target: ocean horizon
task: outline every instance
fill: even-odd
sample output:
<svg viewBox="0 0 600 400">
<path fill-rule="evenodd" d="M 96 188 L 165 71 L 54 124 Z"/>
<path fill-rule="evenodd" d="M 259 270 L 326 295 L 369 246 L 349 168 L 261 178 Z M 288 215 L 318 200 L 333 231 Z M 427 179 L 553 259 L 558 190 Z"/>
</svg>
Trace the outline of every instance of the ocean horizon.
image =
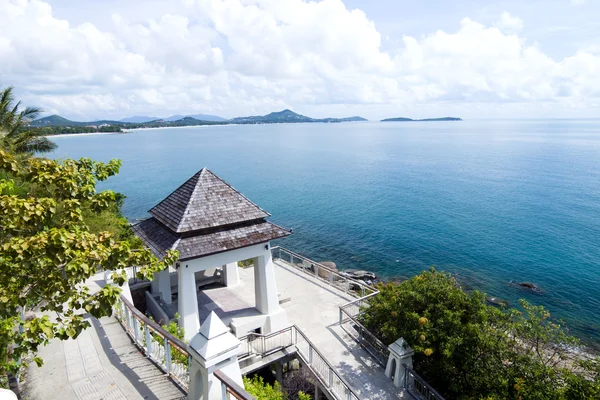
<svg viewBox="0 0 600 400">
<path fill-rule="evenodd" d="M 318 261 L 333 260 L 340 269 L 367 269 L 387 280 L 408 278 L 432 266 L 455 274 L 468 288 L 477 289 L 517 306 L 518 298 L 547 307 L 555 318 L 564 319 L 573 333 L 588 343 L 600 343 L 600 202 L 600 171 L 597 167 L 600 151 L 600 119 L 549 119 L 545 120 L 468 120 L 460 122 L 365 122 L 332 124 L 314 123 L 258 125 L 236 125 L 146 129 L 111 135 L 64 136 L 52 138 L 59 146 L 49 157 L 90 158 L 104 162 L 117 157 L 124 162 L 119 175 L 98 185 L 127 195 L 123 211 L 130 221 L 147 217 L 147 211 L 201 168 L 205 166 L 273 215 L 269 220 L 295 231 L 291 236 L 275 243 Z M 531 282 L 540 287 L 540 293 L 519 289 L 513 282 Z"/>
</svg>

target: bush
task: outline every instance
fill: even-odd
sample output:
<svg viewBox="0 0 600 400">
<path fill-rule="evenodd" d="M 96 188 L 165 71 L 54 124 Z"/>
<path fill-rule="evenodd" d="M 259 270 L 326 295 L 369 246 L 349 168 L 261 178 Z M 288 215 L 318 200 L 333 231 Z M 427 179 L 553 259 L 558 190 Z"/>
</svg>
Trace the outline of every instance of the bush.
<svg viewBox="0 0 600 400">
<path fill-rule="evenodd" d="M 399 284 L 378 284 L 379 295 L 372 298 L 361 316 L 361 322 L 383 342 L 388 345 L 403 336 L 415 351 L 413 359 L 416 371 L 448 399 L 519 399 L 591 399 L 599 393 L 600 381 L 592 378 L 593 364 L 578 363 L 576 368 L 567 368 L 567 361 L 574 356 L 568 349 L 578 345 L 578 340 L 568 335 L 562 326 L 551 321 L 549 312 L 542 307 L 532 306 L 521 300 L 522 310 L 503 310 L 487 305 L 485 295 L 476 291 L 468 294 L 451 275 L 432 269 Z"/>
</svg>

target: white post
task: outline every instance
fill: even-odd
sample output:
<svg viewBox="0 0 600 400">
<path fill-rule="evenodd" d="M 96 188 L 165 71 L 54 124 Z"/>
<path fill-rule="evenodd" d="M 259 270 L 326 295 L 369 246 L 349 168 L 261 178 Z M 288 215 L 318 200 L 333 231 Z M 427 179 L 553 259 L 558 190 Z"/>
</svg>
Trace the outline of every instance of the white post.
<svg viewBox="0 0 600 400">
<path fill-rule="evenodd" d="M 224 265 L 222 269 L 224 273 L 224 285 L 228 287 L 239 284 L 239 275 L 237 262 Z"/>
<path fill-rule="evenodd" d="M 178 312 L 180 317 L 179 322 L 179 326 L 184 328 L 184 339 L 188 341 L 197 334 L 200 327 L 199 321 L 198 304 L 197 296 L 196 292 L 195 275 L 192 269 L 188 268 L 183 262 L 178 271 Z"/>
<path fill-rule="evenodd" d="M 237 356 L 241 349 L 240 342 L 228 329 L 213 311 L 203 323 L 199 332 L 191 339 L 188 350 L 192 358 L 190 372 L 190 385 L 188 393 L 188 400 L 222 400 L 222 391 L 221 382 L 214 376 L 214 372 L 218 370 L 243 387 L 242 377 Z"/>
<path fill-rule="evenodd" d="M 412 356 L 414 352 L 408 344 L 402 337 L 397 340 L 388 347 L 390 352 L 389 355 L 385 374 L 388 378 L 392 379 L 395 386 L 400 388 L 404 386 L 405 374 L 406 372 L 402 364 L 405 364 L 412 368 Z"/>
</svg>

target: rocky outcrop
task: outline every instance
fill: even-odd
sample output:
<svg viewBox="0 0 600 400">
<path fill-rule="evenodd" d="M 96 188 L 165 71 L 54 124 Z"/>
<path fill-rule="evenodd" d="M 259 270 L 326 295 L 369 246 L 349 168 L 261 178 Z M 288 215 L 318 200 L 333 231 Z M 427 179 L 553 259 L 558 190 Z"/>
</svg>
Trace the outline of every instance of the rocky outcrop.
<svg viewBox="0 0 600 400">
<path fill-rule="evenodd" d="M 335 263 L 331 261 L 323 261 L 318 263 L 322 265 L 325 267 L 330 270 L 337 272 L 337 267 Z M 330 274 L 329 271 L 322 268 L 319 268 L 319 272 L 318 273 L 321 278 L 329 279 Z"/>
</svg>

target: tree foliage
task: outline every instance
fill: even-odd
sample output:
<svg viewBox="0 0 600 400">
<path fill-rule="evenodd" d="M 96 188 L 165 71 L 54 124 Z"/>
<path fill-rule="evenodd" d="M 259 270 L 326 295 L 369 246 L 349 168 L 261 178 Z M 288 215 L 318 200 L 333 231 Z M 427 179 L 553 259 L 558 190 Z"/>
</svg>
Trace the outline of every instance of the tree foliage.
<svg viewBox="0 0 600 400">
<path fill-rule="evenodd" d="M 549 312 L 540 306 L 533 306 L 521 300 L 521 311 L 514 309 L 505 310 L 487 305 L 485 295 L 479 292 L 466 293 L 451 275 L 432 269 L 399 284 L 379 284 L 380 293 L 372 298 L 362 314 L 361 322 L 387 345 L 402 337 L 407 340 L 415 352 L 413 359 L 415 369 L 435 388 L 450 399 L 597 399 L 600 392 L 600 382 L 598 372 L 598 360 L 579 361 L 571 349 L 580 343 L 569 335 L 563 326 L 552 321 Z"/>
<path fill-rule="evenodd" d="M 56 148 L 56 144 L 45 137 L 45 133 L 38 128 L 28 127 L 26 124 L 35 119 L 39 116 L 41 109 L 34 107 L 27 107 L 22 110 L 21 102 L 15 102 L 13 91 L 13 87 L 8 87 L 0 91 L 0 147 L 20 153 L 48 152 Z"/>
<path fill-rule="evenodd" d="M 249 378 L 244 376 L 243 380 L 245 389 L 253 396 L 258 400 L 284 400 L 286 399 L 285 395 L 281 389 L 279 384 L 280 383 L 276 382 L 272 385 L 265 383 L 262 377 L 258 376 L 254 376 Z"/>
<path fill-rule="evenodd" d="M 94 162 L 88 159 L 56 161 L 38 158 L 19 157 L 0 149 L 0 249 L 0 345 L 4 352 L 0 359 L 0 372 L 14 370 L 19 357 L 29 352 L 36 353 L 38 347 L 54 337 L 61 339 L 76 338 L 82 330 L 91 325 L 84 319 L 87 313 L 95 317 L 109 316 L 121 290 L 118 286 L 108 285 L 93 294 L 84 283 L 100 270 L 115 270 L 113 278 L 117 285 L 124 284 L 126 277 L 124 268 L 132 265 L 141 266 L 138 273 L 140 278 L 151 277 L 154 272 L 161 270 L 175 261 L 177 254 L 170 254 L 163 260 L 156 259 L 149 250 L 132 248 L 132 242 L 119 236 L 119 229 L 112 232 L 102 230 L 102 224 L 88 225 L 93 216 L 115 209 L 121 197 L 111 191 L 96 192 L 96 183 L 117 174 L 121 162 L 113 160 L 107 163 Z M 40 311 L 45 314 L 29 321 L 22 319 L 22 310 L 41 305 Z"/>
<path fill-rule="evenodd" d="M 290 400 L 294 399 L 301 400 L 311 400 L 311 396 L 301 391 L 297 392 L 294 396 L 288 396 L 284 390 L 281 387 L 277 381 L 272 385 L 265 382 L 261 376 L 256 375 L 251 377 L 243 377 L 244 386 L 247 391 L 258 400 Z"/>
</svg>

